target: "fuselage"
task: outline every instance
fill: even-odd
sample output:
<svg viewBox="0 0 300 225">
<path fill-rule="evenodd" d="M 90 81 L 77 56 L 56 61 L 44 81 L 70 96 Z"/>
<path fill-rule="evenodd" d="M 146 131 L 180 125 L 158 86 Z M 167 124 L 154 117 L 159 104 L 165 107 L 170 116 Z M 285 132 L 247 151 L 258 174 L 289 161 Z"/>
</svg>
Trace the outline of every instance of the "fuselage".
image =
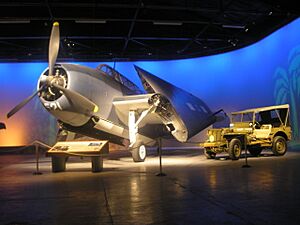
<svg viewBox="0 0 300 225">
<path fill-rule="evenodd" d="M 56 76 L 61 76 L 63 81 L 60 83 L 66 88 L 76 92 L 82 95 L 93 102 L 98 106 L 97 112 L 83 114 L 78 112 L 76 104 L 69 99 L 64 95 L 56 91 L 55 88 L 44 90 L 40 95 L 40 99 L 43 105 L 51 114 L 55 116 L 64 129 L 72 131 L 96 138 L 101 138 L 112 139 L 113 142 L 122 142 L 122 137 L 124 139 L 128 138 L 128 128 L 127 124 L 121 121 L 116 113 L 113 103 L 114 98 L 123 96 L 136 95 L 143 93 L 138 87 L 126 78 L 108 66 L 106 65 L 102 65 L 96 69 L 74 64 L 61 64 L 55 66 Z M 42 81 L 48 74 L 48 68 L 42 74 L 38 84 L 38 88 L 42 85 Z M 146 142 L 150 142 L 150 139 L 144 136 Z"/>
</svg>

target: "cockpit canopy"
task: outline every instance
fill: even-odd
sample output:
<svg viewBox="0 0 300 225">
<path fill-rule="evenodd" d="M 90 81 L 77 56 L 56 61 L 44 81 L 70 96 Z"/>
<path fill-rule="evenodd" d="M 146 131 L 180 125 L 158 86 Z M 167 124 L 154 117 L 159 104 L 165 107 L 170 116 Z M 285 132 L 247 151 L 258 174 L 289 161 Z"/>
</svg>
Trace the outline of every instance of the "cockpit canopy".
<svg viewBox="0 0 300 225">
<path fill-rule="evenodd" d="M 97 70 L 99 70 L 103 72 L 107 75 L 111 77 L 118 82 L 125 86 L 129 89 L 133 91 L 137 94 L 143 94 L 144 92 L 137 87 L 139 86 L 136 85 L 131 81 L 127 78 L 111 67 L 105 64 L 100 64 L 97 68 Z"/>
</svg>

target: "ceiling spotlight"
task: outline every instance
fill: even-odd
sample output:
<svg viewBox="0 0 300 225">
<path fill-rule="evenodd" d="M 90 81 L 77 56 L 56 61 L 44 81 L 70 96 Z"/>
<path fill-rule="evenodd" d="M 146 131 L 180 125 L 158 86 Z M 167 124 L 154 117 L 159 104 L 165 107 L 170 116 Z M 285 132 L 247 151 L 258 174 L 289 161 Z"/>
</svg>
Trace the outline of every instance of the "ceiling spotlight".
<svg viewBox="0 0 300 225">
<path fill-rule="evenodd" d="M 174 26 L 180 26 L 184 23 L 181 22 L 177 22 L 167 21 L 153 21 L 154 26 L 155 25 L 159 25 Z"/>
<path fill-rule="evenodd" d="M 245 27 L 245 25 L 233 25 L 223 24 L 222 27 L 225 28 L 240 29 L 244 29 Z"/>
<path fill-rule="evenodd" d="M 1 19 L 0 22 L 0 24 L 26 24 L 30 23 L 30 20 L 25 20 L 27 19 L 23 20 L 18 20 L 10 19 L 12 20 L 5 19 L 7 20 Z"/>
<path fill-rule="evenodd" d="M 95 19 L 91 20 L 93 19 L 77 19 L 79 20 L 75 20 L 75 23 L 90 24 L 105 24 L 106 22 L 106 20 Z"/>
<path fill-rule="evenodd" d="M 235 47 L 237 44 L 239 40 L 237 39 L 228 39 L 228 43 L 229 43 L 233 46 Z"/>
<path fill-rule="evenodd" d="M 274 13 L 271 11 L 267 14 L 270 16 Z"/>
</svg>

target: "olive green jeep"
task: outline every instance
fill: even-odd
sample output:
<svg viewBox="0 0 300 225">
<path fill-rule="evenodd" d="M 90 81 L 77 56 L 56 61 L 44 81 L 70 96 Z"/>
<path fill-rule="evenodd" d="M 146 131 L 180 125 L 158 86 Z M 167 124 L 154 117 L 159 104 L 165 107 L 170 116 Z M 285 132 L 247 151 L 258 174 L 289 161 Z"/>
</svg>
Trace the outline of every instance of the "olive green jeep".
<svg viewBox="0 0 300 225">
<path fill-rule="evenodd" d="M 230 123 L 230 127 L 228 128 L 209 129 L 207 134 L 209 139 L 203 144 L 205 156 L 209 159 L 215 158 L 217 153 L 227 152 L 232 160 L 236 160 L 240 158 L 242 150 L 247 149 L 252 156 L 259 156 L 263 149 L 271 149 L 274 155 L 281 156 L 285 154 L 287 150 L 287 141 L 291 140 L 291 129 L 289 119 L 289 104 L 281 105 L 250 109 L 231 113 Z"/>
</svg>

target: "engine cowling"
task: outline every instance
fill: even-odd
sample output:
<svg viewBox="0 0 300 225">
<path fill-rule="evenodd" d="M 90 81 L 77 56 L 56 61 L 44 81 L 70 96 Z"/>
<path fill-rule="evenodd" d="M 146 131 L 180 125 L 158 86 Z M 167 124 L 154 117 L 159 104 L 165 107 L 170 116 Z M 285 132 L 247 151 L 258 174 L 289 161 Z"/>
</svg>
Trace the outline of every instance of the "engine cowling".
<svg viewBox="0 0 300 225">
<path fill-rule="evenodd" d="M 73 99 L 68 96 L 61 90 L 56 87 L 60 87 L 77 93 L 76 87 L 74 81 L 78 75 L 72 71 L 67 69 L 64 65 L 55 65 L 54 70 L 54 75 L 52 76 L 49 75 L 49 68 L 45 69 L 41 75 L 38 82 L 37 88 L 42 87 L 46 82 L 47 84 L 46 86 L 39 94 L 40 99 L 44 107 L 61 122 L 69 124 L 73 126 L 82 126 L 90 120 L 91 116 L 89 112 L 84 112 L 81 110 L 79 110 L 80 104 L 76 103 L 76 99 Z M 88 95 L 84 97 L 89 97 Z"/>
</svg>

